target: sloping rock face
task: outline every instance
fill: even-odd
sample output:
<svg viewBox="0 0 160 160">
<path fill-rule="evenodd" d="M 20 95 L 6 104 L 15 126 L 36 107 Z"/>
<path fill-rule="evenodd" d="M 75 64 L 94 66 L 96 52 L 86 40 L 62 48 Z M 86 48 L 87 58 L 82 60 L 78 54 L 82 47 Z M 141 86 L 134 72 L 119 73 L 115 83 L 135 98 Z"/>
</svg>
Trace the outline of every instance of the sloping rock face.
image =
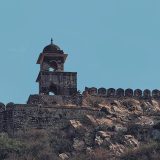
<svg viewBox="0 0 160 160">
<path fill-rule="evenodd" d="M 53 105 L 48 106 L 40 105 L 14 105 L 14 107 L 8 107 L 6 111 L 2 110 L 0 115 L 4 114 L 6 118 L 3 124 L 3 127 L 8 134 L 15 137 L 21 133 L 25 134 L 26 131 L 35 129 L 38 130 L 45 130 L 46 133 L 52 137 L 52 147 L 60 159 L 70 159 L 79 154 L 83 154 L 91 156 L 93 160 L 97 156 L 110 159 L 119 159 L 121 155 L 122 155 L 130 150 L 135 150 L 141 147 L 142 145 L 150 143 L 152 141 L 160 141 L 160 100 L 148 99 L 121 98 L 117 99 L 113 98 L 107 98 L 91 96 L 83 97 L 82 106 L 75 106 L 69 105 L 65 106 Z M 102 151 L 107 154 L 99 155 Z M 0 117 L 4 120 L 3 116 Z"/>
</svg>

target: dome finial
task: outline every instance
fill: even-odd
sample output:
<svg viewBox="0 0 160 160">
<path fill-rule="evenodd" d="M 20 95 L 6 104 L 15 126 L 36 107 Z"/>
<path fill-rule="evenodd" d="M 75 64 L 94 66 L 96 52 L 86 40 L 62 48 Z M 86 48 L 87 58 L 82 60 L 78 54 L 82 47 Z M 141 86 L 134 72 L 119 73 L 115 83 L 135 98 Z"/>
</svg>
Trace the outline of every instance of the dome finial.
<svg viewBox="0 0 160 160">
<path fill-rule="evenodd" d="M 51 44 L 53 44 L 53 39 L 51 37 Z"/>
</svg>

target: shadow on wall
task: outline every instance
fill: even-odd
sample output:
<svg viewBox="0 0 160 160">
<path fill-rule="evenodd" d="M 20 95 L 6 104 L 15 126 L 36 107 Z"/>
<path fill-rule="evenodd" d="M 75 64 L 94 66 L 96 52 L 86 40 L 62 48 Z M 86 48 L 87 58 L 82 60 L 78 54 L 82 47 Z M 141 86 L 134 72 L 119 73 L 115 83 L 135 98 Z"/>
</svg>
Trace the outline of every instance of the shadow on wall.
<svg viewBox="0 0 160 160">
<path fill-rule="evenodd" d="M 116 98 L 124 97 L 128 97 L 145 98 L 160 98 L 160 91 L 156 89 L 152 91 L 151 91 L 147 89 L 146 89 L 143 91 L 139 89 L 134 90 L 129 88 L 130 89 L 123 90 L 125 89 L 120 88 L 116 89 L 112 88 L 107 89 L 105 88 L 100 88 L 98 89 L 94 87 L 88 88 L 89 87 L 85 87 L 85 92 L 89 92 L 87 93 L 91 95 L 96 95 L 110 97 L 118 97 Z"/>
</svg>

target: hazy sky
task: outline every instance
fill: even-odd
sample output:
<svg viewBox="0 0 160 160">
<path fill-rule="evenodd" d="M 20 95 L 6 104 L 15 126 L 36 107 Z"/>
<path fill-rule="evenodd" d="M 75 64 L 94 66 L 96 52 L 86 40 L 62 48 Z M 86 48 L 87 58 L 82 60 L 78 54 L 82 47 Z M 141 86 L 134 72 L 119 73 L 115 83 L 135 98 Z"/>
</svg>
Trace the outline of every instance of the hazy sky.
<svg viewBox="0 0 160 160">
<path fill-rule="evenodd" d="M 25 103 L 29 95 L 38 93 L 38 85 L 35 81 L 39 71 L 39 67 L 36 63 L 37 58 L 44 47 L 50 43 L 50 38 L 53 37 L 55 43 L 69 55 L 65 67 L 66 71 L 78 71 L 78 89 L 82 91 L 85 86 L 92 87 L 90 86 L 112 88 L 138 88 L 142 89 L 147 88 L 151 89 L 160 88 L 160 0 L 13 0 L 1 0 L 0 5 L 0 75 L 0 101 L 4 103 L 12 101 L 16 103 Z"/>
</svg>

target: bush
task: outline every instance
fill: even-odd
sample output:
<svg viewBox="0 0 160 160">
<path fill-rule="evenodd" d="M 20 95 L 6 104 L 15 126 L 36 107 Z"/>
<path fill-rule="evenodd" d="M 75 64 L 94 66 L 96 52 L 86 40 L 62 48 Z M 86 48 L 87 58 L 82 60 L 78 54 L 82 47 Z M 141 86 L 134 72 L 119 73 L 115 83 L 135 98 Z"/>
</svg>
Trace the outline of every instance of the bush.
<svg viewBox="0 0 160 160">
<path fill-rule="evenodd" d="M 55 136 L 51 138 L 50 143 L 51 146 L 57 154 L 58 153 L 68 152 L 72 151 L 73 147 L 72 149 L 72 142 L 69 140 L 59 136 Z"/>
<path fill-rule="evenodd" d="M 130 150 L 120 157 L 121 160 L 159 160 L 160 154 L 160 142 L 156 142 L 152 141 L 154 142 L 149 142 L 148 144 L 144 144 L 137 149 L 135 150 Z"/>
<path fill-rule="evenodd" d="M 14 139 L 9 138 L 7 134 L 1 133 L 0 136 L 0 158 L 1 160 L 5 159 L 10 155 L 8 154 L 15 153 L 19 155 L 23 154 L 25 150 L 25 145 L 21 142 Z"/>
</svg>

